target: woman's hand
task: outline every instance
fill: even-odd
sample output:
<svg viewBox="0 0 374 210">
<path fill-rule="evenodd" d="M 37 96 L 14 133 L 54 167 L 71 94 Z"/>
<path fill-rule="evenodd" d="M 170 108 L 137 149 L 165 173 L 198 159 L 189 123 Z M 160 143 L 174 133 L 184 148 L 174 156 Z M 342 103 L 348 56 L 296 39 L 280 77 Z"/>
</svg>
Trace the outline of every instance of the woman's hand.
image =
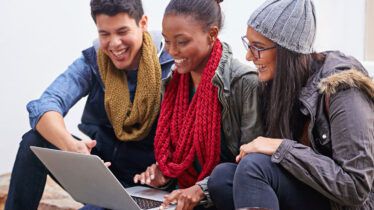
<svg viewBox="0 0 374 210">
<path fill-rule="evenodd" d="M 161 171 L 156 164 L 153 164 L 147 168 L 146 171 L 140 174 L 135 175 L 134 178 L 134 183 L 138 183 L 139 180 L 141 184 L 146 184 L 153 187 L 158 187 L 162 186 L 166 184 L 170 181 L 171 178 L 167 177 L 168 176 L 163 175 Z"/>
<path fill-rule="evenodd" d="M 261 137 L 257 137 L 257 138 L 250 142 L 250 143 L 242 145 L 240 148 L 240 154 L 236 156 L 236 161 L 237 163 L 246 155 L 250 153 L 261 153 L 269 155 L 273 155 L 274 153 L 278 148 L 281 143 L 282 143 L 283 139 L 278 139 Z"/>
<path fill-rule="evenodd" d="M 166 208 L 171 202 L 176 201 L 177 201 L 177 205 L 176 210 L 192 210 L 205 196 L 201 187 L 197 185 L 194 185 L 190 187 L 185 189 L 180 189 L 172 191 L 170 194 L 165 196 L 165 200 L 163 204 L 160 206 L 160 210 Z"/>
</svg>

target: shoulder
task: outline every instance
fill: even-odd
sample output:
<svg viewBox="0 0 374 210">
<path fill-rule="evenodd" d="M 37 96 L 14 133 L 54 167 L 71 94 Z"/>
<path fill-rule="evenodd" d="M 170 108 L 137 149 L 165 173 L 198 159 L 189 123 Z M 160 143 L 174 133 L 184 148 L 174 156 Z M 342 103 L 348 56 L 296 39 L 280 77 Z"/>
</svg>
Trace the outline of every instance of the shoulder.
<svg viewBox="0 0 374 210">
<path fill-rule="evenodd" d="M 235 59 L 232 60 L 231 69 L 232 74 L 233 80 L 232 78 L 233 83 L 239 83 L 244 85 L 247 87 L 252 87 L 250 88 L 256 87 L 258 86 L 260 82 L 258 76 L 257 70 L 253 68 L 248 65 L 246 65 Z"/>
<path fill-rule="evenodd" d="M 355 69 L 349 69 L 351 70 L 342 71 L 331 75 L 323 79 L 319 82 L 318 86 L 320 93 L 328 94 L 330 95 L 335 93 L 339 91 L 355 88 L 365 93 L 374 100 L 374 84 L 371 78 L 359 71 Z"/>
<path fill-rule="evenodd" d="M 372 97 L 374 94 L 374 85 L 372 80 L 369 76 L 366 70 L 358 60 L 351 56 L 348 56 L 338 51 L 323 52 L 325 59 L 324 63 L 319 71 L 318 82 L 316 83 L 320 93 L 329 94 L 333 94 L 340 90 L 345 90 L 351 88 L 357 88 L 363 91 Z"/>
<path fill-rule="evenodd" d="M 233 54 L 230 45 L 224 42 L 222 42 L 223 51 L 222 58 L 220 62 L 219 72 L 224 78 L 222 79 L 227 80 L 229 80 L 230 85 L 231 84 L 243 81 L 249 84 L 257 84 L 258 82 L 258 75 L 256 69 L 248 65 L 241 62 L 237 59 L 233 57 Z"/>
</svg>

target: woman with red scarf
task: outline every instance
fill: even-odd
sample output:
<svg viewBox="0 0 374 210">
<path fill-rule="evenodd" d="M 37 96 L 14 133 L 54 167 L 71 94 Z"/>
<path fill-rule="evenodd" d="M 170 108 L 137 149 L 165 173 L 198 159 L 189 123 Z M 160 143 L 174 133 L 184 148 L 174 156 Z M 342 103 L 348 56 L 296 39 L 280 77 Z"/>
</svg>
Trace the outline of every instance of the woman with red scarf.
<svg viewBox="0 0 374 210">
<path fill-rule="evenodd" d="M 211 202 L 207 187 L 209 176 L 215 166 L 221 162 L 233 162 L 238 154 L 241 145 L 247 143 L 262 134 L 262 128 L 258 113 L 257 96 L 258 77 L 255 71 L 233 59 L 230 46 L 217 38 L 222 22 L 221 9 L 219 3 L 223 0 L 172 0 L 166 8 L 162 25 L 162 32 L 165 39 L 165 49 L 174 59 L 174 65 L 170 74 L 163 82 L 163 99 L 154 144 L 157 163 L 149 167 L 145 172 L 134 177 L 134 182 L 157 187 L 163 186 L 176 180 L 178 188 L 168 195 L 162 207 L 166 206 L 173 201 L 177 201 L 177 209 L 193 209 L 200 201 Z"/>
</svg>

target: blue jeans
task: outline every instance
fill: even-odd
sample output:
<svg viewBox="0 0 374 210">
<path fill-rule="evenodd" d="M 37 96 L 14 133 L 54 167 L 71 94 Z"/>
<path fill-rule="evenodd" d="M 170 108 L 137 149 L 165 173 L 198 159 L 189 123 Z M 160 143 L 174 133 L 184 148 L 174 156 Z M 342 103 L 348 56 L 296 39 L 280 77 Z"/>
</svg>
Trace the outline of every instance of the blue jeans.
<svg viewBox="0 0 374 210">
<path fill-rule="evenodd" d="M 13 168 L 8 194 L 5 206 L 5 210 L 37 209 L 44 190 L 47 175 L 50 173 L 34 154 L 30 149 L 30 146 L 34 146 L 57 149 L 57 148 L 43 138 L 38 132 L 31 130 L 25 134 L 22 138 Z M 148 166 L 155 162 L 153 150 L 153 147 L 146 144 L 142 145 L 142 141 L 136 142 L 124 142 L 117 140 L 111 129 L 99 129 L 93 128 L 95 135 L 89 137 L 97 140 L 97 144 L 91 153 L 97 155 L 107 162 L 108 161 L 112 163 L 109 168 L 121 183 L 125 187 L 129 187 L 134 185 L 133 180 L 133 176 L 137 173 L 143 172 Z"/>
<path fill-rule="evenodd" d="M 299 181 L 280 166 L 272 162 L 270 156 L 256 153 L 246 155 L 239 164 L 229 163 L 223 163 L 217 166 L 213 171 L 209 179 L 208 184 L 210 195 L 217 208 L 227 210 L 248 207 L 259 207 L 272 209 L 276 210 L 281 209 L 287 209 L 291 210 L 302 209 L 302 210 L 315 209 L 321 210 L 330 209 L 329 200 L 321 194 L 303 183 Z"/>
</svg>

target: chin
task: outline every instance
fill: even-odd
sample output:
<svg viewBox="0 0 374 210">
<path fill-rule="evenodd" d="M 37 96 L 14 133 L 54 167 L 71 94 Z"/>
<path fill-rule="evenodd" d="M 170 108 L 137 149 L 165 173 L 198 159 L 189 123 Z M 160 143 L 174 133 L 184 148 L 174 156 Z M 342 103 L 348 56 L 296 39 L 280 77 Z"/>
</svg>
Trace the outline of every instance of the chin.
<svg viewBox="0 0 374 210">
<path fill-rule="evenodd" d="M 179 67 L 177 70 L 179 74 L 184 74 L 189 72 L 187 71 L 183 68 L 180 69 Z"/>
</svg>

